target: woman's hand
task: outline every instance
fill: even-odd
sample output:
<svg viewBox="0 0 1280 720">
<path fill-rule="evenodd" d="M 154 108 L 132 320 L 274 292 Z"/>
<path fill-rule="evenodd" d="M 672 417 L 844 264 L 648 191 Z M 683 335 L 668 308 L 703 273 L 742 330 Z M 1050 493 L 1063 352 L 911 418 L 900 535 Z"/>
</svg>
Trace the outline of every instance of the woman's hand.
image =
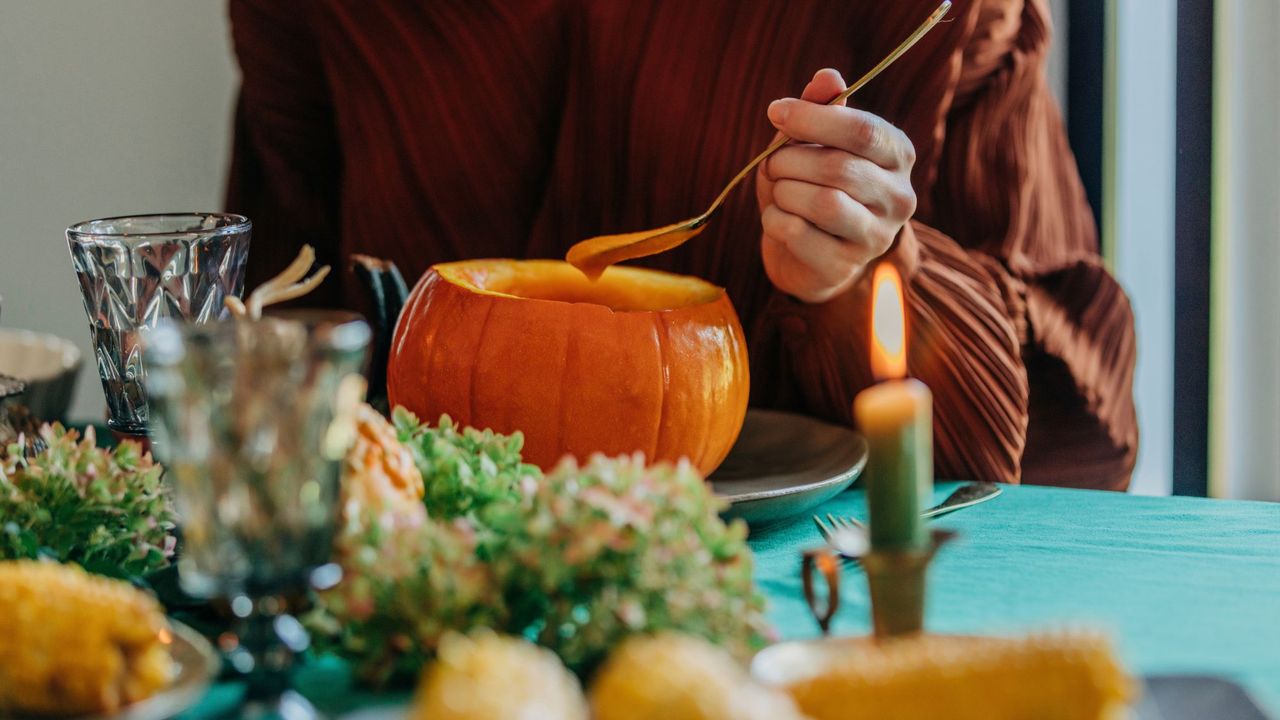
<svg viewBox="0 0 1280 720">
<path fill-rule="evenodd" d="M 916 197 L 910 181 L 916 151 L 907 136 L 882 118 L 853 108 L 823 105 L 847 86 L 837 71 L 824 68 L 813 77 L 800 98 L 775 100 L 768 108 L 768 118 L 780 132 L 796 140 L 771 156 L 757 171 L 757 193 L 763 229 L 762 252 L 765 269 L 775 287 L 809 304 L 824 302 L 850 288 L 867 265 L 887 251 L 916 208 Z"/>
</svg>

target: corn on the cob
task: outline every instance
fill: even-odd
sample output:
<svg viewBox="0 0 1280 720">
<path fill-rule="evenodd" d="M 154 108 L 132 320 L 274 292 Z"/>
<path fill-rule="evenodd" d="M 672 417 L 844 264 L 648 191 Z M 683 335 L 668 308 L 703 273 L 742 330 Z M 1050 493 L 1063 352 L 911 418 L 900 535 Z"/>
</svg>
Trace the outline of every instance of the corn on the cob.
<svg viewBox="0 0 1280 720">
<path fill-rule="evenodd" d="M 1105 636 L 1089 633 L 1055 633 L 1012 638 L 921 636 L 874 644 L 853 644 L 810 675 L 792 680 L 787 688 L 804 712 L 817 720 L 887 720 L 943 717 L 953 720 L 992 720 L 1034 718 L 1041 720 L 1098 720 L 1124 717 L 1134 688 L 1116 659 Z"/>
<path fill-rule="evenodd" d="M 173 668 L 168 649 L 169 629 L 160 606 L 152 597 L 122 582 L 91 575 L 77 567 L 36 561 L 0 561 L 0 717 L 7 712 L 50 714 L 73 714 L 112 711 L 153 694 L 170 680 Z"/>
</svg>

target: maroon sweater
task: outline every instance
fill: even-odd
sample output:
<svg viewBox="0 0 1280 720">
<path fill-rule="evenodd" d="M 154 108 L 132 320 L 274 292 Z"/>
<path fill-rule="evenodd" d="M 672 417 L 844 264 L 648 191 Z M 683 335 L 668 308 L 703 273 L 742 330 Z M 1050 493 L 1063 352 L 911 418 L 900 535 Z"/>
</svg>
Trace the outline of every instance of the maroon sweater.
<svg viewBox="0 0 1280 720">
<path fill-rule="evenodd" d="M 227 206 L 256 222 L 249 283 L 254 285 L 286 264 L 304 241 L 317 246 L 322 260 L 342 267 L 354 252 L 395 260 L 411 280 L 433 263 L 473 257 L 558 257 L 585 236 L 661 225 L 697 213 L 774 133 L 763 113 L 771 99 L 797 95 L 817 68 L 834 67 L 855 78 L 885 54 L 937 5 L 933 0 L 230 0 L 234 40 L 243 75 Z M 1050 37 L 1045 0 L 958 0 L 949 20 L 853 99 L 855 105 L 884 116 L 909 134 L 919 153 L 913 176 L 920 207 L 892 252 L 909 277 L 910 371 L 934 389 L 938 476 L 1121 489 L 1127 486 L 1138 442 L 1132 390 L 1135 345 L 1130 304 L 1097 255 L 1094 225 L 1041 68 Z M 759 212 L 751 189 L 742 188 L 700 238 L 644 264 L 703 277 L 726 287 L 747 328 L 753 363 L 752 402 L 850 423 L 852 395 L 869 384 L 865 282 L 824 305 L 806 306 L 772 289 L 761 265 Z M 348 277 L 328 284 L 327 304 L 358 306 L 360 291 Z"/>
</svg>

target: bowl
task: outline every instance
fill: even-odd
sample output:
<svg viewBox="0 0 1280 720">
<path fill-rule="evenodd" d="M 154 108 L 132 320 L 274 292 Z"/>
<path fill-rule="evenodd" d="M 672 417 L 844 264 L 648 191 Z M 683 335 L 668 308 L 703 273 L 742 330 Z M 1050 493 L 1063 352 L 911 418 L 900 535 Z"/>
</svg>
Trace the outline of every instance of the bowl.
<svg viewBox="0 0 1280 720">
<path fill-rule="evenodd" d="M 70 404 L 82 361 L 81 351 L 69 340 L 52 335 L 24 330 L 0 328 L 0 375 L 8 375 L 24 382 L 26 387 L 20 401 L 28 407 L 37 418 L 48 421 L 63 420 Z"/>
</svg>

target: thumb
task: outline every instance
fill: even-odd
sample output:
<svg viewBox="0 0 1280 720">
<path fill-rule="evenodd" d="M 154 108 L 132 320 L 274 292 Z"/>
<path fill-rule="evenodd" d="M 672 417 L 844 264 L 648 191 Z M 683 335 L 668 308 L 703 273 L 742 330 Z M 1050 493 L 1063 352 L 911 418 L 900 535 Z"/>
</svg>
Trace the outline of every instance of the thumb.
<svg viewBox="0 0 1280 720">
<path fill-rule="evenodd" d="M 814 103 L 825 104 L 831 101 L 836 95 L 845 90 L 847 86 L 841 74 L 836 70 L 830 68 L 826 68 L 818 71 L 804 89 L 801 99 Z"/>
</svg>

